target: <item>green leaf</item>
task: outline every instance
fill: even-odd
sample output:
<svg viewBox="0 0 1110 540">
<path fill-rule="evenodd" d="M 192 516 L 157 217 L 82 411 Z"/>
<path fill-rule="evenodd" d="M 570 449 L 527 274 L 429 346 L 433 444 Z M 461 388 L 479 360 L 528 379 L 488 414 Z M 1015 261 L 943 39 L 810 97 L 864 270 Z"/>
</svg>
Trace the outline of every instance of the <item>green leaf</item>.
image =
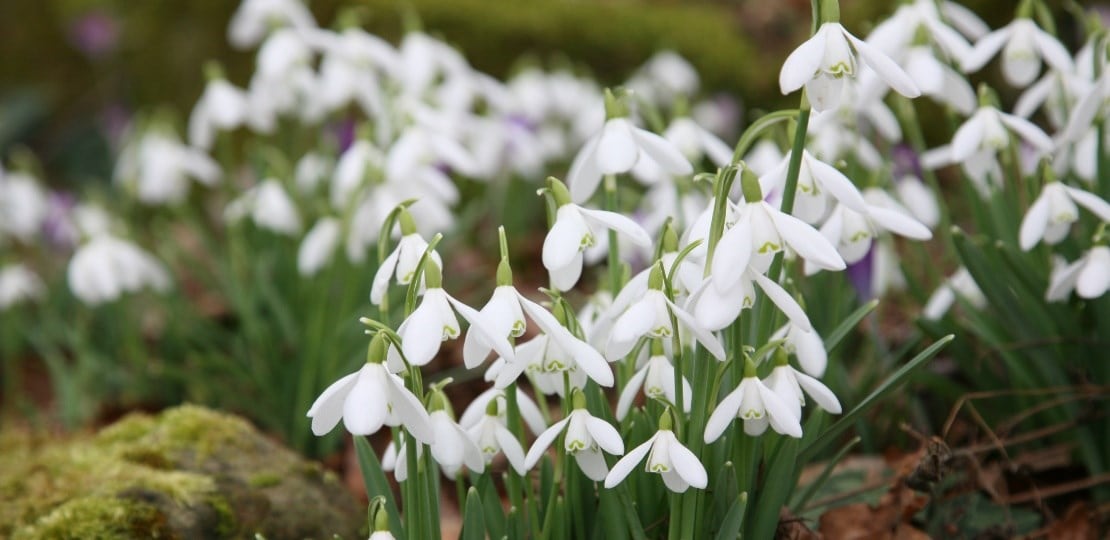
<svg viewBox="0 0 1110 540">
<path fill-rule="evenodd" d="M 489 533 L 491 538 L 499 538 L 505 534 L 506 520 L 498 491 L 494 485 L 492 479 L 489 474 L 482 474 L 476 485 L 482 498 L 485 521 L 485 526 Z"/>
<path fill-rule="evenodd" d="M 463 523 L 463 527 L 459 537 L 460 540 L 483 540 L 487 539 L 481 498 L 476 488 L 471 487 L 468 492 Z"/>
<path fill-rule="evenodd" d="M 718 540 L 735 540 L 739 535 L 740 530 L 743 524 L 743 520 L 747 506 L 748 496 L 746 492 L 739 494 L 730 507 L 721 524 L 721 526 L 715 538 Z"/>
<path fill-rule="evenodd" d="M 402 525 L 401 516 L 395 502 L 391 487 L 373 450 L 366 438 L 362 436 L 354 436 L 355 447 L 359 465 L 368 497 L 372 499 L 377 496 L 384 496 L 385 504 L 389 517 L 391 533 L 399 540 L 406 538 Z"/>
<path fill-rule="evenodd" d="M 764 453 L 769 457 L 766 463 L 766 473 L 761 479 L 751 523 L 751 529 L 745 534 L 745 538 L 773 538 L 780 518 L 780 511 L 794 489 L 795 484 L 798 450 L 801 444 L 799 440 L 791 437 L 780 436 L 778 442 L 772 443 L 771 438 L 765 435 L 765 446 L 769 446 Z"/>
<path fill-rule="evenodd" d="M 850 427 L 856 420 L 860 416 L 871 408 L 882 398 L 907 379 L 908 375 L 938 352 L 942 348 L 954 339 L 954 335 L 949 334 L 936 342 L 913 358 L 905 365 L 890 376 L 855 407 L 827 429 L 814 441 L 800 450 L 798 461 L 802 463 L 808 462 L 810 458 L 828 444 L 832 443 L 839 434 Z"/>
<path fill-rule="evenodd" d="M 859 322 L 876 308 L 879 302 L 877 299 L 873 299 L 858 308 L 841 322 L 833 331 L 827 335 L 824 341 L 826 351 L 830 351 L 836 347 L 842 340 Z"/>
<path fill-rule="evenodd" d="M 615 491 L 610 489 L 601 489 L 599 494 L 600 498 L 598 512 L 599 519 L 596 520 L 595 537 L 607 540 L 628 540 L 629 536 L 629 529 L 624 519 L 624 514 L 620 506 L 619 500 Z"/>
</svg>

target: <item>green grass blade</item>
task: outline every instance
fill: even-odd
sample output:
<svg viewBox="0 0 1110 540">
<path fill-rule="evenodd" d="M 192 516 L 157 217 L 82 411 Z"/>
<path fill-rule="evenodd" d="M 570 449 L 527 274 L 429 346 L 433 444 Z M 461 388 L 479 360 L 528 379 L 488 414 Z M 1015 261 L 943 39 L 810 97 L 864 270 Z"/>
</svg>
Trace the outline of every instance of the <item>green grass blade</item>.
<svg viewBox="0 0 1110 540">
<path fill-rule="evenodd" d="M 401 516 L 395 501 L 391 487 L 373 450 L 366 438 L 361 436 L 354 436 L 355 447 L 359 465 L 368 497 L 372 499 L 377 496 L 384 496 L 386 508 L 389 514 L 389 521 L 392 534 L 399 540 L 406 538 L 402 525 Z"/>
<path fill-rule="evenodd" d="M 877 299 L 873 299 L 858 308 L 841 322 L 825 339 L 824 343 L 826 351 L 830 351 L 836 347 L 843 339 L 859 322 L 873 311 L 877 306 L 879 302 Z"/>
<path fill-rule="evenodd" d="M 462 531 L 460 533 L 459 540 L 486 540 L 486 529 L 484 521 L 483 508 L 481 497 L 476 488 L 471 487 L 468 493 Z"/>
<path fill-rule="evenodd" d="M 735 540 L 738 536 L 742 526 L 748 500 L 748 496 L 746 492 L 741 492 L 731 506 L 726 515 L 716 536 L 716 540 Z"/>
<path fill-rule="evenodd" d="M 951 334 L 942 338 L 916 356 L 889 377 L 860 403 L 823 432 L 819 437 L 800 451 L 799 456 L 799 462 L 803 463 L 807 462 L 819 451 L 827 445 L 833 442 L 838 435 L 850 427 L 858 418 L 872 407 L 882 398 L 903 382 L 917 368 L 937 353 L 955 337 Z"/>
</svg>

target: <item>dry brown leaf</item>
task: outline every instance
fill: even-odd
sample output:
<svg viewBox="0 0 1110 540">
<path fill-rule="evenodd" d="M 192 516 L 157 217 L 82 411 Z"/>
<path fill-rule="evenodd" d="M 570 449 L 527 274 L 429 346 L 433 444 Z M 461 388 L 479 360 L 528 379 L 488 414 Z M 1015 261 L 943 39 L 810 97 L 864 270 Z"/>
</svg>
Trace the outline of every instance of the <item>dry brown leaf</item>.
<svg viewBox="0 0 1110 540">
<path fill-rule="evenodd" d="M 1080 501 L 1075 501 L 1068 509 L 1063 518 L 1055 521 L 1045 529 L 1046 538 L 1053 540 L 1096 540 L 1097 528 L 1094 522 L 1094 517 L 1087 503 Z"/>
</svg>

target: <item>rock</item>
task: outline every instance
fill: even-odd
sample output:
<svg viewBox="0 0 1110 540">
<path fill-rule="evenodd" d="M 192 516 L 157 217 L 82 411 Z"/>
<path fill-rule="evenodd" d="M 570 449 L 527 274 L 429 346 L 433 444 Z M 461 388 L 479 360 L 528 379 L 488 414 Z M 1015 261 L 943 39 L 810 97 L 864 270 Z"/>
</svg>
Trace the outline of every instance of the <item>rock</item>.
<svg viewBox="0 0 1110 540">
<path fill-rule="evenodd" d="M 156 416 L 133 414 L 93 435 L 58 441 L 25 433 L 0 433 L 0 537 L 17 539 L 206 538 L 253 538 L 257 532 L 269 540 L 313 538 L 364 538 L 365 513 L 335 476 L 267 438 L 242 419 L 196 406 L 187 405 L 167 410 Z"/>
</svg>

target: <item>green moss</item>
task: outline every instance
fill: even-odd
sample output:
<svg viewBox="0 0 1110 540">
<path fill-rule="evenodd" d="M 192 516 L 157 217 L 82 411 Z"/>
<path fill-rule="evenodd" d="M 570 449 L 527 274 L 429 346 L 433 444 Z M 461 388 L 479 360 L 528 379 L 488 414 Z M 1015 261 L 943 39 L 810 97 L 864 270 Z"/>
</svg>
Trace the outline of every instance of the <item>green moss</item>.
<svg viewBox="0 0 1110 540">
<path fill-rule="evenodd" d="M 257 488 L 262 488 L 274 486 L 280 484 L 282 481 L 282 476 L 275 473 L 262 473 L 252 476 L 249 480 L 249 486 Z"/>
<path fill-rule="evenodd" d="M 365 519 L 349 494 L 315 464 L 307 463 L 252 428 L 249 422 L 192 405 L 164 411 L 160 416 L 132 415 L 94 435 L 58 439 L 25 432 L 0 432 L 0 538 L 226 538 L 249 537 L 260 531 L 272 538 L 330 537 L 335 531 L 349 537 Z"/>
<path fill-rule="evenodd" d="M 166 521 L 157 508 L 142 502 L 110 496 L 90 496 L 67 501 L 36 521 L 33 525 L 18 530 L 12 536 L 13 540 L 34 539 L 62 539 L 87 540 L 98 539 L 167 538 L 171 536 L 166 527 Z"/>
</svg>

